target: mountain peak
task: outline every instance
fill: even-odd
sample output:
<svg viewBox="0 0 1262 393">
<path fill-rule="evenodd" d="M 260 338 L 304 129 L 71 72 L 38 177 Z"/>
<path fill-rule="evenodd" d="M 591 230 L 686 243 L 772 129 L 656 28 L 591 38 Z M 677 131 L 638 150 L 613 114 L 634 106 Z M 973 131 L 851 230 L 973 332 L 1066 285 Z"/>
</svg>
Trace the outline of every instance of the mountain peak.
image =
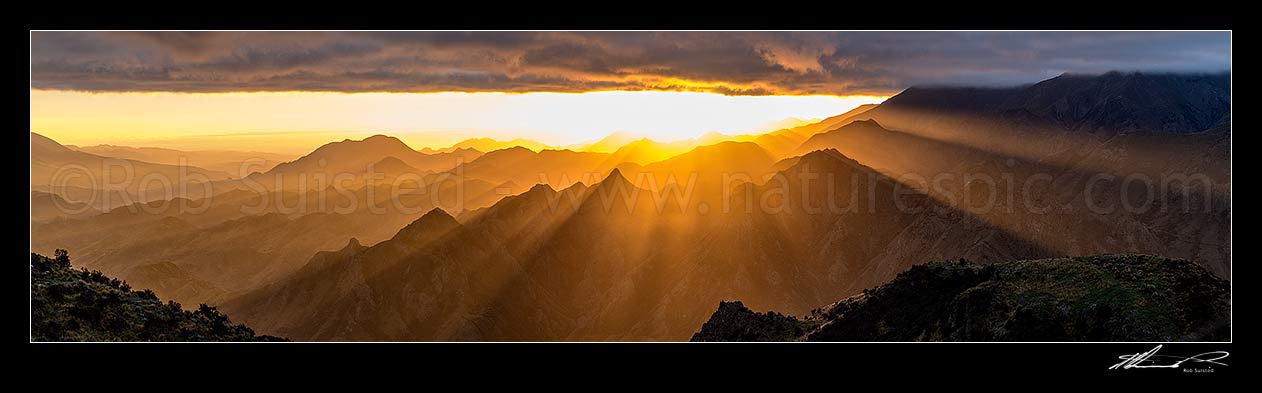
<svg viewBox="0 0 1262 393">
<path fill-rule="evenodd" d="M 849 159 L 847 157 L 835 148 L 825 148 L 812 151 L 802 156 L 803 159 Z"/>
<path fill-rule="evenodd" d="M 357 238 L 351 237 L 347 245 L 342 250 L 354 250 L 363 248 L 363 246 Z"/>
<path fill-rule="evenodd" d="M 872 169 L 845 155 L 834 148 L 826 148 L 813 151 L 802 156 L 791 168 L 795 168 L 802 165 L 809 165 L 818 168 L 822 167 L 826 168 L 830 167 L 837 168 L 851 168 L 847 170 L 859 169 L 863 171 L 873 171 Z"/>
<path fill-rule="evenodd" d="M 392 241 L 398 241 L 402 240 L 414 245 L 418 245 L 427 243 L 460 226 L 459 222 L 453 217 L 445 211 L 440 208 L 434 208 L 399 231 L 392 239 Z"/>
<path fill-rule="evenodd" d="M 362 141 L 382 141 L 399 140 L 394 137 L 381 134 L 376 134 L 366 138 Z"/>
<path fill-rule="evenodd" d="M 581 181 L 579 181 L 565 188 L 560 191 L 561 193 L 580 192 L 584 191 L 589 187 Z"/>
<path fill-rule="evenodd" d="M 634 184 L 623 175 L 620 169 L 614 167 L 604 179 L 590 187 L 589 190 L 612 190 L 623 189 L 630 191 L 637 188 Z"/>
<path fill-rule="evenodd" d="M 295 161 L 301 160 L 308 157 L 322 157 L 326 154 L 332 155 L 359 154 L 369 153 L 362 150 L 365 147 L 371 145 L 374 150 L 378 150 L 384 147 L 389 148 L 401 148 L 412 152 L 416 152 L 397 138 L 379 134 L 360 140 L 345 139 L 344 141 L 327 143 L 321 146 L 306 156 L 302 157 Z M 392 153 L 394 152 L 383 151 L 383 153 Z"/>
<path fill-rule="evenodd" d="M 537 183 L 526 192 L 537 192 L 552 191 L 556 191 L 549 184 L 543 183 Z"/>
<path fill-rule="evenodd" d="M 445 220 L 450 219 L 454 220 L 454 218 L 444 210 L 440 208 L 433 208 L 428 212 L 421 217 L 418 221 L 423 221 L 427 220 L 431 221 L 436 220 Z"/>
<path fill-rule="evenodd" d="M 346 140 L 324 144 L 308 154 L 291 161 L 282 163 L 265 172 L 265 174 L 292 173 L 311 171 L 354 172 L 363 171 L 366 165 L 374 163 L 394 165 L 406 163 L 411 158 L 425 155 L 410 147 L 397 138 L 379 134 L 360 140 Z M 387 158 L 391 156 L 398 160 L 397 163 Z"/>
<path fill-rule="evenodd" d="M 617 168 L 613 168 L 604 180 L 601 181 L 601 183 L 604 183 L 612 181 L 617 181 L 626 182 L 627 180 L 621 172 L 621 170 Z"/>
<path fill-rule="evenodd" d="M 405 148 L 410 151 L 416 151 L 401 140 L 395 137 L 381 134 L 375 134 L 358 142 L 375 146 L 380 146 L 392 148 Z"/>
</svg>

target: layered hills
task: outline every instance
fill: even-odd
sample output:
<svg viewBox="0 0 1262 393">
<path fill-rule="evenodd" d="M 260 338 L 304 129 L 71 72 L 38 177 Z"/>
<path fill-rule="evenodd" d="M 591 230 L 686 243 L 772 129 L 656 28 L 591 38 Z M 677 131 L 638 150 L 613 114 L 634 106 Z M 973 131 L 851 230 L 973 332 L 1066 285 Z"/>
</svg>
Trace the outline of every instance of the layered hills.
<svg viewBox="0 0 1262 393">
<path fill-rule="evenodd" d="M 1103 253 L 1148 253 L 1197 261 L 1222 278 L 1230 275 L 1230 114 L 1229 75 L 1175 75 L 1132 73 L 1111 73 L 1097 76 L 1065 75 L 1032 85 L 1010 88 L 913 87 L 860 115 L 850 124 L 810 136 L 793 154 L 831 148 L 986 221 L 1041 244 L 1061 255 L 1087 255 Z"/>
<path fill-rule="evenodd" d="M 106 210 L 124 204 L 140 200 L 141 196 L 152 188 L 168 187 L 173 188 L 186 187 L 199 190 L 203 184 L 233 178 L 229 173 L 209 170 L 189 165 L 180 166 L 154 163 L 114 157 L 108 157 L 71 149 L 37 133 L 30 132 L 31 145 L 30 176 L 32 191 L 59 193 L 62 197 L 74 202 L 85 203 L 98 210 Z M 167 195 L 161 192 L 153 192 L 148 195 Z M 141 181 L 155 178 L 160 181 Z"/>
<path fill-rule="evenodd" d="M 90 146 L 66 146 L 71 149 L 106 157 L 111 157 L 169 165 L 188 165 L 226 173 L 234 177 L 243 177 L 250 173 L 241 173 L 243 163 L 253 164 L 244 166 L 252 171 L 266 171 L 280 163 L 292 160 L 292 155 L 253 151 L 207 150 L 189 151 L 150 147 L 134 147 L 103 144 Z"/>
<path fill-rule="evenodd" d="M 490 145 L 478 140 L 448 149 L 419 151 L 385 135 L 330 143 L 307 155 L 241 179 L 214 179 L 214 193 L 68 211 L 79 198 L 32 189 L 32 252 L 73 249 L 79 263 L 181 302 L 216 304 L 259 331 L 302 340 L 687 340 L 723 300 L 738 299 L 753 309 L 773 309 L 796 315 L 888 282 L 921 261 L 966 259 L 983 263 L 1114 253 L 1150 254 L 1193 261 L 1220 278 L 1230 278 L 1230 94 L 1219 77 L 1113 73 L 1094 77 L 1068 75 L 1032 85 L 1001 89 L 913 87 L 878 106 L 867 106 L 815 123 L 753 136 L 712 135 L 677 145 L 615 134 L 582 150 Z M 1170 115 L 1154 121 L 1153 106 Z"/>
<path fill-rule="evenodd" d="M 718 300 L 738 294 L 763 304 L 790 305 L 799 310 L 885 280 L 904 268 L 901 261 L 885 262 L 888 248 L 913 248 L 922 255 L 1000 260 L 1011 255 L 1041 255 L 1037 246 L 960 215 L 922 195 L 903 195 L 903 203 L 916 208 L 904 211 L 895 206 L 895 182 L 833 151 L 819 151 L 804 157 L 799 164 L 781 173 L 787 184 L 759 186 L 746 183 L 755 202 L 767 195 L 782 195 L 780 211 L 745 205 L 745 191 L 733 194 L 727 208 L 717 203 L 710 212 L 683 208 L 682 202 L 638 187 L 617 169 L 592 186 L 579 184 L 560 190 L 542 184 L 457 220 L 436 209 L 385 241 L 366 248 L 354 241 L 336 252 L 319 254 L 294 276 L 223 304 L 224 308 L 265 331 L 305 340 L 684 340 Z M 842 206 L 829 206 L 829 189 L 846 196 L 853 180 L 877 193 Z M 820 175 L 824 179 L 813 188 L 799 185 Z M 821 205 L 801 206 L 803 199 Z M 819 214 L 803 214 L 816 207 Z"/>
</svg>

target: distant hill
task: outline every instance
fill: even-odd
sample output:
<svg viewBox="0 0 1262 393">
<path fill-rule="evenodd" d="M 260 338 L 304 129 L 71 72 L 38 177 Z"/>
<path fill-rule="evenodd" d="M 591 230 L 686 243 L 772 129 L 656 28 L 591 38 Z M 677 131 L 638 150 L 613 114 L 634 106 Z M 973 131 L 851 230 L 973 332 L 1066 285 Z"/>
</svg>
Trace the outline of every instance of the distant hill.
<svg viewBox="0 0 1262 393">
<path fill-rule="evenodd" d="M 423 153 L 431 154 L 438 153 L 448 153 L 460 150 L 468 149 L 472 149 L 483 152 L 487 152 L 514 147 L 523 147 L 536 152 L 551 148 L 550 146 L 540 142 L 523 138 L 519 138 L 508 141 L 501 141 L 490 138 L 473 138 L 459 142 L 448 148 L 436 149 L 424 148 L 420 150 Z"/>
<path fill-rule="evenodd" d="M 84 218 L 93 216 L 102 213 L 86 203 L 69 201 L 59 195 L 51 193 L 38 191 L 31 191 L 31 218 L 32 222 L 39 222 L 46 221 L 58 218 Z"/>
<path fill-rule="evenodd" d="M 763 133 L 792 128 L 809 124 L 816 123 L 822 120 L 818 118 L 804 119 L 793 117 L 786 118 L 766 123 L 752 129 L 751 132 L 756 133 Z"/>
<path fill-rule="evenodd" d="M 167 191 L 182 192 L 202 192 L 201 184 L 233 178 L 227 173 L 189 165 L 183 166 L 171 165 L 99 155 L 71 149 L 45 136 L 30 132 L 30 185 L 32 190 L 56 193 L 67 199 L 79 201 L 92 201 L 92 207 L 102 211 L 140 199 L 141 194 L 148 198 L 169 198 L 182 195 L 172 195 Z M 140 181 L 147 178 L 153 181 Z M 101 191 L 108 188 L 108 192 Z"/>
<path fill-rule="evenodd" d="M 284 189 L 324 187 L 315 181 L 314 174 L 323 174 L 327 180 L 346 173 L 357 178 L 355 185 L 362 185 L 370 167 L 379 174 L 385 170 L 387 178 L 403 174 L 389 172 L 405 170 L 412 174 L 419 175 L 450 170 L 463 163 L 470 162 L 482 155 L 482 151 L 466 148 L 457 149 L 447 152 L 428 154 L 416 151 L 397 138 L 384 135 L 375 135 L 361 140 L 346 140 L 325 144 L 310 153 L 295 160 L 279 164 L 268 172 L 252 175 L 250 179 L 272 189 L 278 181 L 284 184 Z M 376 168 L 373 164 L 387 164 L 381 168 Z M 304 183 L 303 175 L 307 176 Z"/>
<path fill-rule="evenodd" d="M 397 139 L 382 136 L 361 141 L 334 142 L 269 174 L 254 174 L 257 183 L 273 185 L 271 176 L 287 181 L 291 188 L 264 190 L 233 188 L 243 181 L 231 180 L 215 184 L 221 192 L 210 198 L 181 198 L 123 205 L 103 212 L 78 208 L 72 202 L 83 196 L 60 197 L 39 191 L 32 191 L 31 251 L 48 255 L 56 249 L 76 249 L 77 263 L 155 291 L 164 298 L 190 304 L 214 304 L 236 291 L 247 290 L 294 272 L 317 251 L 337 249 L 353 236 L 370 244 L 389 238 L 398 230 L 436 207 L 455 212 L 488 206 L 518 187 L 511 181 L 492 182 L 445 173 L 438 175 L 412 165 L 457 165 L 460 154 L 481 155 L 474 150 L 428 155 L 413 151 Z M 344 170 L 362 174 L 371 166 L 381 176 L 372 188 L 363 183 L 339 184 L 344 189 L 320 188 L 313 175 Z M 299 189 L 295 182 L 307 175 L 306 189 Z M 409 174 L 418 175 L 409 180 L 402 177 Z"/>
<path fill-rule="evenodd" d="M 164 303 L 150 290 L 134 291 L 127 283 L 108 277 L 97 271 L 74 270 L 67 255 L 61 251 L 54 259 L 31 253 L 31 341 L 288 341 L 282 338 L 256 334 L 249 327 L 232 323 L 229 318 L 203 303 L 196 311 L 183 310 L 180 304 L 173 302 Z"/>
<path fill-rule="evenodd" d="M 365 171 L 368 165 L 378 162 L 387 157 L 393 157 L 412 167 L 423 170 L 444 170 L 452 168 L 457 164 L 454 160 L 426 165 L 419 162 L 431 160 L 430 156 L 416 151 L 397 138 L 384 135 L 375 135 L 361 140 L 346 140 L 326 144 L 307 154 L 293 161 L 282 163 L 267 173 L 270 174 L 283 173 L 288 174 L 319 171 L 331 173 L 359 173 Z"/>
<path fill-rule="evenodd" d="M 679 192 L 686 192 L 688 185 L 692 183 L 691 204 L 705 203 L 710 204 L 721 204 L 726 191 L 732 184 L 734 179 L 761 182 L 775 162 L 771 155 L 759 145 L 751 142 L 737 142 L 729 141 L 693 148 L 684 153 L 675 155 L 666 159 L 642 166 L 623 165 L 622 171 L 637 187 L 659 191 L 672 182 L 680 186 Z"/>
<path fill-rule="evenodd" d="M 1192 262 L 1142 255 L 1101 255 L 1095 256 L 979 264 L 963 260 L 915 265 L 888 283 L 811 312 L 802 320 L 773 312 L 755 313 L 739 302 L 723 302 L 691 341 L 1230 341 L 1230 285 Z"/>
<path fill-rule="evenodd" d="M 535 184 L 546 183 L 556 188 L 564 188 L 581 181 L 591 182 L 599 170 L 599 166 L 611 155 L 605 153 L 579 152 L 568 150 L 555 150 L 547 149 L 536 152 L 524 147 L 513 147 L 489 152 L 448 173 L 484 180 L 496 184 L 510 182 L 529 188 Z M 525 190 L 513 190 L 514 194 Z"/>
<path fill-rule="evenodd" d="M 789 128 L 780 129 L 757 136 L 751 140 L 760 145 L 778 158 L 783 158 L 787 156 L 806 140 L 814 135 L 844 126 L 857 119 L 863 114 L 877 107 L 877 104 L 865 104 L 839 115 L 827 118 L 821 121 Z"/>
<path fill-rule="evenodd" d="M 624 146 L 635 141 L 642 139 L 642 137 L 636 135 L 625 131 L 617 131 L 593 143 L 582 148 L 580 151 L 586 152 L 605 153 L 612 153 Z"/>
<path fill-rule="evenodd" d="M 150 147 L 134 147 L 110 145 L 104 144 L 84 147 L 66 146 L 72 149 L 102 156 L 128 159 L 170 165 L 190 165 L 230 174 L 234 177 L 242 177 L 254 171 L 265 172 L 280 163 L 294 159 L 294 155 L 252 151 L 213 150 L 189 151 Z M 241 173 L 243 163 L 251 164 L 246 168 L 251 172 Z"/>
<path fill-rule="evenodd" d="M 610 155 L 603 164 L 607 167 L 613 167 L 625 163 L 633 163 L 639 165 L 647 165 L 654 162 L 665 160 L 692 150 L 699 146 L 695 140 L 685 140 L 667 143 L 659 142 L 647 138 L 643 138 L 628 143 L 619 148 Z"/>
</svg>

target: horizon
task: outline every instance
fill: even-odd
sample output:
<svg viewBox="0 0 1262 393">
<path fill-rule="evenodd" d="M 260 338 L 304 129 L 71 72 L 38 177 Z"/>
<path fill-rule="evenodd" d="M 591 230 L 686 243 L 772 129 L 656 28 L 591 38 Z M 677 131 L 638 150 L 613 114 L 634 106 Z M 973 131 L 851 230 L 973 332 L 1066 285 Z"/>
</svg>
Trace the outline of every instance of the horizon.
<svg viewBox="0 0 1262 393">
<path fill-rule="evenodd" d="M 631 130 L 627 127 L 607 126 L 594 133 L 568 135 L 546 127 L 536 128 L 530 131 L 473 127 L 403 128 L 376 129 L 369 127 L 340 130 L 222 130 L 218 132 L 187 132 L 175 138 L 152 137 L 171 133 L 170 129 L 159 129 L 149 136 L 112 136 L 108 139 L 81 139 L 83 134 L 97 134 L 102 128 L 69 131 L 64 127 L 55 132 L 31 130 L 62 144 L 82 147 L 105 146 L 200 151 L 216 150 L 286 154 L 301 156 L 325 144 L 346 140 L 360 140 L 375 135 L 386 135 L 396 137 L 415 150 L 450 148 L 459 143 L 477 139 L 489 139 L 499 142 L 518 140 L 542 143 L 546 148 L 562 150 L 579 150 L 603 139 L 622 134 L 666 143 L 685 141 L 716 133 L 724 135 L 728 141 L 741 136 L 751 136 L 812 123 L 869 104 L 877 105 L 894 96 L 828 96 L 824 95 L 788 96 L 731 96 L 709 93 L 660 91 L 593 91 L 589 92 L 467 92 L 385 93 L 386 96 L 530 96 L 597 96 L 611 94 L 627 94 L 668 95 L 673 92 L 686 95 L 743 99 L 752 98 L 802 98 L 821 99 L 841 103 L 837 112 L 820 106 L 808 114 L 796 113 L 773 113 L 739 128 L 695 127 L 686 132 L 670 133 Z M 1231 76 L 1232 70 L 1217 71 L 1111 70 L 1100 72 L 1063 72 L 1051 77 L 1031 82 L 990 86 L 980 85 L 926 84 L 905 87 L 900 93 L 909 89 L 962 88 L 1005 89 L 1026 87 L 1064 76 L 1081 77 L 1095 77 L 1112 74 L 1133 75 Z M 109 93 L 32 89 L 32 95 L 59 95 L 76 99 L 109 94 L 150 96 L 172 94 L 176 96 L 211 96 L 228 97 L 233 94 L 283 95 L 303 92 L 206 93 L 171 93 L 167 92 Z M 275 140 L 256 140 L 247 142 L 268 148 L 238 148 L 243 141 L 222 139 L 262 137 L 269 136 L 303 140 L 278 149 Z M 321 96 L 378 95 L 383 93 L 351 92 L 347 93 L 307 92 Z M 223 145 L 206 147 L 206 140 L 218 140 Z M 786 126 L 768 127 L 781 123 L 794 123 Z M 32 124 L 38 123 L 32 109 Z M 130 108 L 136 111 L 149 108 Z"/>
<path fill-rule="evenodd" d="M 182 150 L 220 150 L 255 151 L 290 154 L 308 152 L 326 143 L 381 134 L 396 136 L 416 150 L 445 148 L 468 139 L 489 138 L 501 141 L 527 139 L 558 148 L 590 143 L 620 132 L 664 142 L 685 140 L 716 132 L 731 136 L 769 132 L 767 125 L 791 120 L 820 119 L 840 114 L 862 105 L 882 102 L 887 96 L 727 96 L 711 93 L 683 92 L 492 93 L 482 92 L 385 93 L 89 93 L 32 90 L 32 131 L 64 144 L 90 146 L 105 144 L 132 147 L 155 147 Z"/>
</svg>

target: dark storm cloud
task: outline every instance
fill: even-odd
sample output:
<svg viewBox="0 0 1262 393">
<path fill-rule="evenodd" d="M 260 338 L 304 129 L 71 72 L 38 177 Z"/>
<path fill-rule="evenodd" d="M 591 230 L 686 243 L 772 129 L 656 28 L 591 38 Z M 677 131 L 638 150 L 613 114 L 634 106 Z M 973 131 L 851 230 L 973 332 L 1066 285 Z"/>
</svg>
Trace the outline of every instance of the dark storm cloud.
<svg viewBox="0 0 1262 393">
<path fill-rule="evenodd" d="M 1230 71 L 1230 32 L 215 32 L 33 32 L 31 46 L 32 88 L 57 90 L 215 92 L 242 91 L 327 91 L 350 92 L 510 91 L 671 90 L 706 91 L 732 95 L 798 94 L 891 94 L 912 85 L 1007 85 L 1033 82 L 1066 72 L 1095 73 L 1117 70 L 1211 72 Z"/>
</svg>

